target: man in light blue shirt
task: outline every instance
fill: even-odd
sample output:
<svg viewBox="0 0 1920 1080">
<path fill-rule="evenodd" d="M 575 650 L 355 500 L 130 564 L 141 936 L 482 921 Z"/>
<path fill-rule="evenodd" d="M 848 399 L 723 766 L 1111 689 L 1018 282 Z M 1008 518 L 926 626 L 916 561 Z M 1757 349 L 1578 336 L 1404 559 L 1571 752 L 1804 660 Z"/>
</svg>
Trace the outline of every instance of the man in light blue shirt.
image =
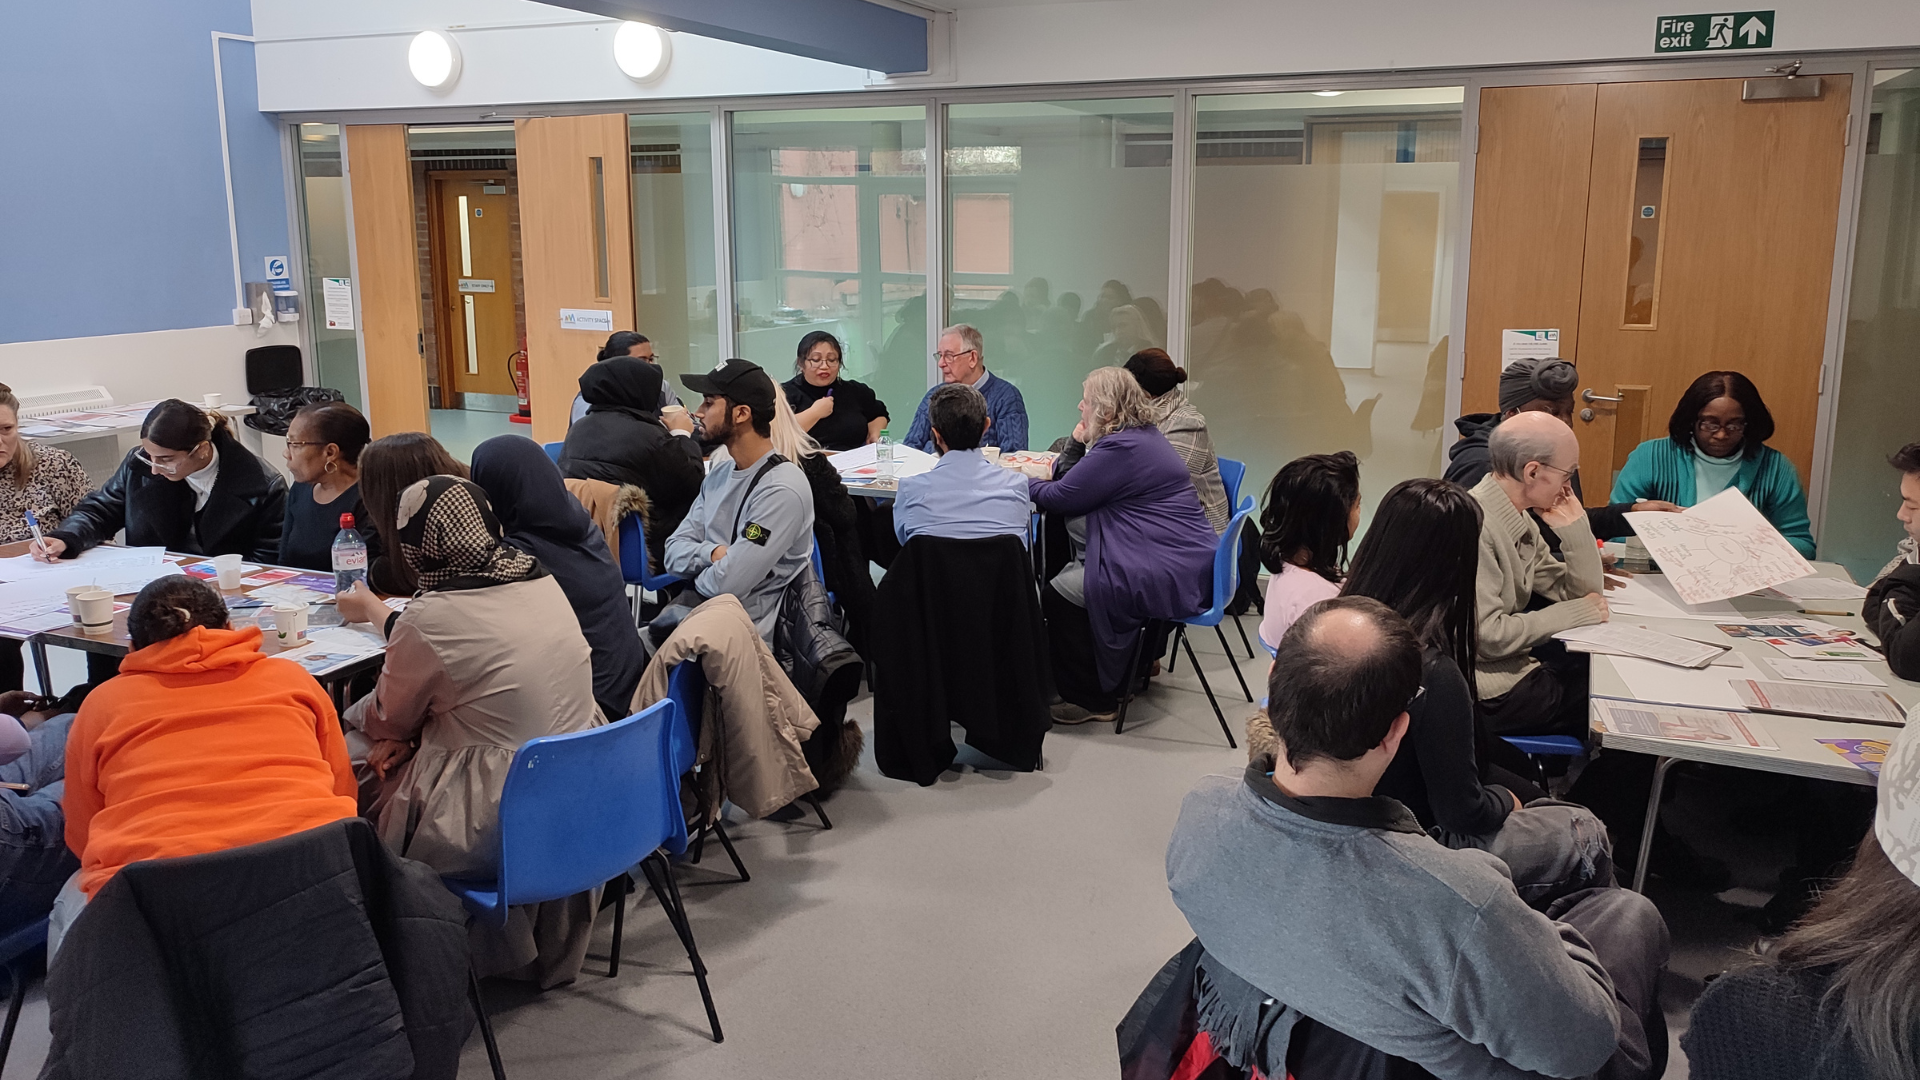
<svg viewBox="0 0 1920 1080">
<path fill-rule="evenodd" d="M 903 545 L 916 534 L 955 539 L 979 539 L 1013 534 L 1026 543 L 1032 509 L 1025 475 L 987 459 L 978 447 L 991 424 L 984 395 L 965 383 L 947 383 L 931 391 L 927 405 L 933 442 L 940 456 L 932 471 L 900 480 L 893 514 L 896 536 Z"/>
</svg>

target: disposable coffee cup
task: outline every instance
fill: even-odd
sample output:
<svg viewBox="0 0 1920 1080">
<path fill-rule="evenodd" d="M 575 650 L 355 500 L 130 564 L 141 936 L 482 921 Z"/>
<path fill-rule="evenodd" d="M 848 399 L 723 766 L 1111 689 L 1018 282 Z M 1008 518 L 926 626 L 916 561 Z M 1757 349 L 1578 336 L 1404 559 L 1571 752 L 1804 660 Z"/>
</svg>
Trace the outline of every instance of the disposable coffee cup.
<svg viewBox="0 0 1920 1080">
<path fill-rule="evenodd" d="M 114 605 L 114 594 L 104 589 L 89 588 L 74 599 L 83 631 L 88 634 L 100 634 L 109 633 L 113 627 Z"/>
<path fill-rule="evenodd" d="M 81 595 L 88 592 L 95 591 L 96 586 L 90 585 L 82 585 L 68 588 L 65 592 L 73 626 L 79 627 L 83 626 L 78 600 Z"/>
<path fill-rule="evenodd" d="M 305 641 L 307 637 L 308 625 L 308 608 L 303 604 L 292 604 L 276 604 L 272 609 L 275 632 L 276 643 L 284 647 L 295 645 Z"/>
<path fill-rule="evenodd" d="M 990 462 L 996 464 L 1000 462 L 1001 449 L 996 446 L 987 446 L 981 448 L 982 455 Z"/>
<path fill-rule="evenodd" d="M 228 591 L 238 590 L 241 586 L 242 576 L 242 557 L 238 554 L 223 554 L 215 557 L 212 561 L 216 571 L 218 585 L 220 589 Z"/>
<path fill-rule="evenodd" d="M 684 405 L 678 404 L 668 404 L 660 410 L 663 415 L 674 413 L 684 414 L 688 412 Z"/>
<path fill-rule="evenodd" d="M 218 393 L 209 393 L 204 396 L 204 401 L 203 406 L 205 410 L 215 410 L 221 408 L 224 400 L 223 395 Z"/>
</svg>

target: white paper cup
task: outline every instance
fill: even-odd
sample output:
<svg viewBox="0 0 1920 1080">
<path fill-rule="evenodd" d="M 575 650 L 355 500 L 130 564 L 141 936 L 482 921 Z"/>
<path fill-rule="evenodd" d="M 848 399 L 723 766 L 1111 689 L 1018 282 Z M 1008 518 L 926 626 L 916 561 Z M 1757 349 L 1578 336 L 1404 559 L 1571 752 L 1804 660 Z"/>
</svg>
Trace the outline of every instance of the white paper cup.
<svg viewBox="0 0 1920 1080">
<path fill-rule="evenodd" d="M 209 411 L 219 409 L 223 404 L 224 399 L 222 394 L 216 393 L 209 393 L 204 395 L 204 400 L 203 405 L 204 409 Z"/>
<path fill-rule="evenodd" d="M 221 590 L 231 591 L 241 588 L 242 574 L 242 557 L 237 554 L 226 554 L 214 557 L 212 561 L 216 570 L 218 586 Z"/>
<path fill-rule="evenodd" d="M 980 449 L 984 457 L 990 462 L 996 464 L 1000 462 L 1001 449 L 996 446 L 985 446 Z"/>
<path fill-rule="evenodd" d="M 74 599 L 83 631 L 89 634 L 102 634 L 111 632 L 114 615 L 114 594 L 104 589 L 89 588 Z"/>
<path fill-rule="evenodd" d="M 78 599 L 81 595 L 88 592 L 95 591 L 96 587 L 92 585 L 82 585 L 69 588 L 65 590 L 73 627 L 83 627 Z"/>
<path fill-rule="evenodd" d="M 306 641 L 308 627 L 308 608 L 303 604 L 292 604 L 276 604 L 272 609 L 276 642 L 283 647 L 297 644 Z"/>
</svg>

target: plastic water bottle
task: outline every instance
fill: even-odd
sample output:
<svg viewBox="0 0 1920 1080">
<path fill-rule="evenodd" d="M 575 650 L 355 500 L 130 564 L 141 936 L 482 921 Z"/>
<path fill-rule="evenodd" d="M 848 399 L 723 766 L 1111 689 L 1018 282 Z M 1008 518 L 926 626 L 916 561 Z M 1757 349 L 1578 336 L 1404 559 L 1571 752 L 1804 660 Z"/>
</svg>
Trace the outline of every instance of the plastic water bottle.
<svg viewBox="0 0 1920 1080">
<path fill-rule="evenodd" d="M 891 481 L 894 476 L 894 445 L 888 434 L 887 430 L 883 429 L 876 445 L 875 450 L 876 479 L 880 481 Z"/>
<path fill-rule="evenodd" d="M 364 582 L 367 578 L 367 551 L 364 541 L 355 527 L 354 517 L 350 512 L 340 515 L 341 528 L 331 546 L 331 562 L 334 573 L 337 594 L 349 591 L 356 582 Z"/>
</svg>

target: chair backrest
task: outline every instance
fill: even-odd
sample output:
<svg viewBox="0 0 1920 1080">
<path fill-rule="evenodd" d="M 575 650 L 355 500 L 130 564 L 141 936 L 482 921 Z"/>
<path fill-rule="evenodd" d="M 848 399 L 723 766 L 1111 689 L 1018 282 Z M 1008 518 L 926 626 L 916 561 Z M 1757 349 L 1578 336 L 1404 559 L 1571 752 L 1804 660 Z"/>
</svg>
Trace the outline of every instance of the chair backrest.
<svg viewBox="0 0 1920 1080">
<path fill-rule="evenodd" d="M 499 813 L 500 867 L 497 880 L 502 905 L 520 905 L 567 897 L 603 883 L 632 867 L 673 835 L 681 817 L 678 776 L 673 770 L 672 732 L 677 704 L 665 699 L 621 721 L 583 731 L 531 740 L 516 752 L 501 794 Z"/>
<path fill-rule="evenodd" d="M 670 675 L 667 695 L 678 707 L 673 727 L 674 766 L 677 774 L 683 776 L 697 764 L 697 744 L 699 729 L 704 719 L 705 696 L 708 684 L 698 659 L 688 659 L 676 665 Z"/>
<path fill-rule="evenodd" d="M 1231 602 L 1239 586 L 1239 571 L 1240 535 L 1254 511 L 1250 506 L 1237 511 L 1219 538 L 1214 559 L 1211 605 L 1203 617 L 1218 620 L 1227 604 Z"/>
<path fill-rule="evenodd" d="M 542 444 L 542 448 L 553 462 L 557 465 L 561 458 L 564 447 L 564 441 L 557 441 Z"/>
<path fill-rule="evenodd" d="M 244 361 L 247 390 L 250 395 L 295 388 L 303 384 L 305 377 L 301 348 L 296 345 L 269 345 L 246 350 Z"/>
<path fill-rule="evenodd" d="M 642 515 L 636 512 L 628 514 L 620 520 L 618 528 L 618 549 L 615 554 L 625 583 L 657 591 L 684 580 L 670 573 L 654 574 L 650 571 Z"/>
<path fill-rule="evenodd" d="M 1236 512 L 1242 510 L 1239 493 L 1247 471 L 1246 463 L 1233 459 L 1217 458 L 1218 469 L 1227 495 L 1230 508 Z M 1251 496 L 1249 496 L 1249 508 L 1251 505 Z"/>
</svg>

